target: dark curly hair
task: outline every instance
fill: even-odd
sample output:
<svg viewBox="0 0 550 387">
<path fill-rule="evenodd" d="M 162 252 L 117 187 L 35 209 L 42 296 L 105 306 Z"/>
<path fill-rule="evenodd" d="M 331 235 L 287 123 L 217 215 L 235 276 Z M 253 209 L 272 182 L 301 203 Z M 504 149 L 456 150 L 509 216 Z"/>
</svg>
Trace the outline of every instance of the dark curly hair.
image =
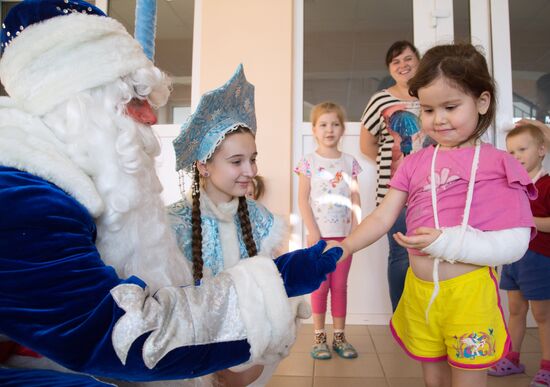
<svg viewBox="0 0 550 387">
<path fill-rule="evenodd" d="M 400 40 L 402 41 L 397 41 L 392 44 L 387 51 L 385 59 L 386 66 L 389 67 L 389 65 L 395 57 L 399 55 L 408 48 L 415 54 L 416 58 L 420 60 L 420 55 L 418 49 L 410 42 L 406 40 Z"/>
</svg>

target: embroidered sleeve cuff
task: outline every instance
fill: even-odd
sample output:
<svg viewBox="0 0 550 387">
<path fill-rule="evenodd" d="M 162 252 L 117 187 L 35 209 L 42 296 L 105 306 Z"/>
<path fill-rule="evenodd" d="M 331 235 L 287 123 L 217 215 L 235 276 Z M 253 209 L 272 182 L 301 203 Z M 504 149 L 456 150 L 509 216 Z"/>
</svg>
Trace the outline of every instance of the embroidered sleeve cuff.
<svg viewBox="0 0 550 387">
<path fill-rule="evenodd" d="M 176 348 L 188 346 L 242 340 L 246 339 L 246 330 L 240 316 L 239 300 L 231 278 L 228 274 L 222 273 L 213 279 L 204 282 L 198 287 L 191 286 L 182 288 L 174 287 L 162 288 L 151 296 L 148 289 L 132 284 L 123 284 L 112 289 L 111 294 L 118 306 L 126 312 L 116 323 L 113 330 L 112 339 L 114 350 L 124 365 L 130 348 L 136 339 L 145 333 L 150 333 L 142 348 L 144 364 L 149 368 L 153 368 L 167 353 Z"/>
<path fill-rule="evenodd" d="M 275 253 L 278 248 L 282 248 L 284 243 L 288 238 L 289 228 L 287 223 L 281 216 L 274 215 L 274 221 L 270 231 L 266 238 L 262 240 L 259 255 L 272 257 L 277 255 Z M 286 251 L 285 249 L 280 251 Z"/>
</svg>

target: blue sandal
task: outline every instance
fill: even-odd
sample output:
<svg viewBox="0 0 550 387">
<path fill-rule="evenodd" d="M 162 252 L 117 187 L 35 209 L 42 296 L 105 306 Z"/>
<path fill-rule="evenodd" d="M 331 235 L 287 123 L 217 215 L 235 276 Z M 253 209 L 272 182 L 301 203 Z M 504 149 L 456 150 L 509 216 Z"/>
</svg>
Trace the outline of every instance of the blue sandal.
<svg viewBox="0 0 550 387">
<path fill-rule="evenodd" d="M 328 346 L 326 342 L 324 343 L 315 344 L 312 348 L 311 353 L 310 351 L 312 358 L 313 358 L 317 360 L 326 360 L 331 359 L 332 355 Z"/>
<path fill-rule="evenodd" d="M 345 341 L 343 342 L 333 342 L 333 350 L 341 357 L 345 359 L 350 359 L 357 358 L 358 354 L 355 348 L 349 343 Z"/>
</svg>

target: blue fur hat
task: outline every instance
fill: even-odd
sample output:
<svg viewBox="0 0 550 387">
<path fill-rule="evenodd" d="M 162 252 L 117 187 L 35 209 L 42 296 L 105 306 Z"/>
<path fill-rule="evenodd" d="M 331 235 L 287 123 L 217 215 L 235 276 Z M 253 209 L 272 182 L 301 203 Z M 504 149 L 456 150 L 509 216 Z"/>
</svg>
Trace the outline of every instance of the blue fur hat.
<svg viewBox="0 0 550 387">
<path fill-rule="evenodd" d="M 3 53 L 0 59 L 0 79 L 12 101 L 21 109 L 34 115 L 43 115 L 80 92 L 111 83 L 141 68 L 153 67 L 152 63 L 145 55 L 140 45 L 117 20 L 106 16 L 101 10 L 81 0 L 25 0 L 12 8 L 6 17 L 2 26 L 1 38 Z"/>
<path fill-rule="evenodd" d="M 74 13 L 79 13 L 95 15 L 106 16 L 100 9 L 84 1 L 78 0 L 25 0 L 14 7 L 8 14 L 2 24 L 0 52 L 3 52 L 13 39 L 29 26 L 58 16 L 68 15 Z"/>
<path fill-rule="evenodd" d="M 209 159 L 228 133 L 235 130 L 239 127 L 247 127 L 254 136 L 256 132 L 256 123 L 254 101 L 254 86 L 246 80 L 242 63 L 228 82 L 220 87 L 204 94 L 201 98 L 196 110 L 182 126 L 180 135 L 173 141 L 176 158 L 176 170 L 191 171 L 196 160 L 203 162 Z"/>
</svg>

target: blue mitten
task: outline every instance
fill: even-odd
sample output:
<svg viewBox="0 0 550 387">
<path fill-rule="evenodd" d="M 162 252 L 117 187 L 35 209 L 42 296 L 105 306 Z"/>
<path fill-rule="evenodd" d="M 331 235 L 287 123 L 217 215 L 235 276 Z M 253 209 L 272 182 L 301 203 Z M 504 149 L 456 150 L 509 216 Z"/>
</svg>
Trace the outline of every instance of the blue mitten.
<svg viewBox="0 0 550 387">
<path fill-rule="evenodd" d="M 334 271 L 336 267 L 336 263 L 344 251 L 338 247 L 332 248 L 323 253 L 326 246 L 326 241 L 322 240 L 310 248 L 302 249 L 287 253 L 279 257 L 274 260 L 284 282 L 285 289 L 288 297 L 294 297 L 310 293 L 318 289 L 322 282 L 326 279 L 326 275 Z"/>
</svg>

